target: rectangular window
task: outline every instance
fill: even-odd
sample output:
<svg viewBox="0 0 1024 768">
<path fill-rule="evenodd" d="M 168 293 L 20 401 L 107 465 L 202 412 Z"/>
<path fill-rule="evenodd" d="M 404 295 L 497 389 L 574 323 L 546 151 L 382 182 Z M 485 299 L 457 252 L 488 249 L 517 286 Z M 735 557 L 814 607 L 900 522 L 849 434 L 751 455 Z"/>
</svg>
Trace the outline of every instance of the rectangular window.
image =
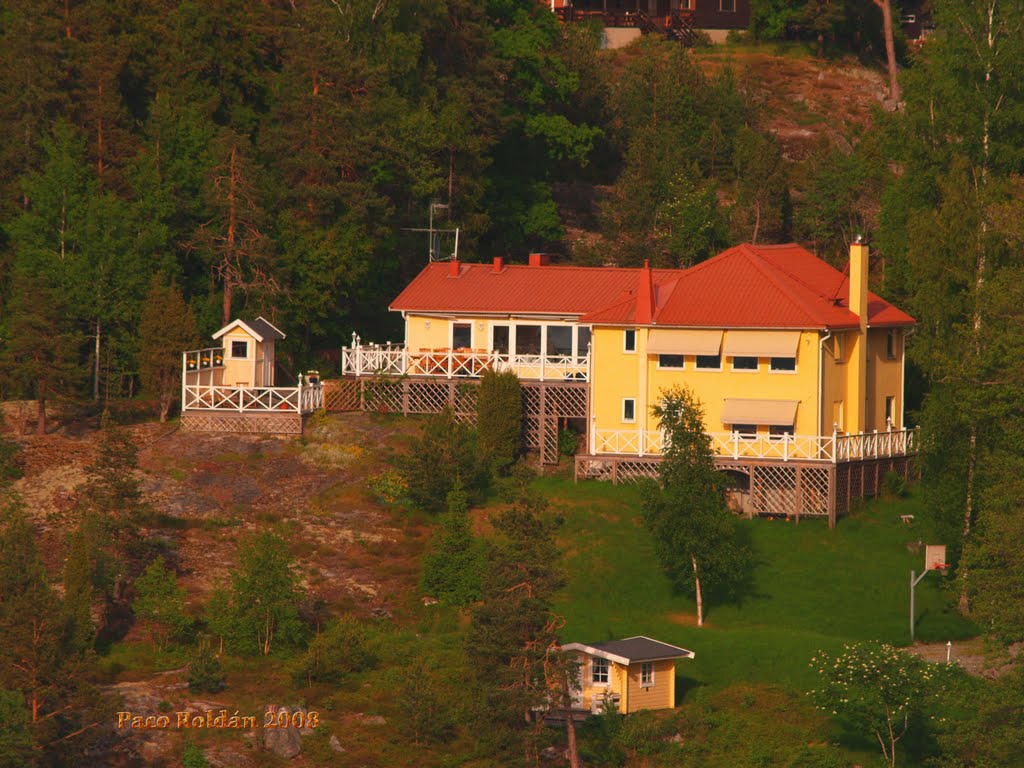
<svg viewBox="0 0 1024 768">
<path fill-rule="evenodd" d="M 536 325 L 516 325 L 516 355 L 541 355 L 541 334 L 542 326 Z"/>
<path fill-rule="evenodd" d="M 736 9 L 735 0 L 720 0 L 720 11 L 725 12 L 735 12 Z"/>
<path fill-rule="evenodd" d="M 771 425 L 769 428 L 769 440 L 781 440 L 792 437 L 794 433 L 794 427 L 791 425 Z"/>
<path fill-rule="evenodd" d="M 496 325 L 492 327 L 492 350 L 500 354 L 505 355 L 509 354 L 509 341 L 510 339 L 509 326 L 505 325 Z"/>
<path fill-rule="evenodd" d="M 546 353 L 548 356 L 563 357 L 568 357 L 572 355 L 572 343 L 573 329 L 569 326 L 555 326 L 547 326 Z"/>
<path fill-rule="evenodd" d="M 609 681 L 609 668 L 607 659 L 593 657 L 592 660 L 592 683 L 597 684 L 607 684 Z"/>
<path fill-rule="evenodd" d="M 796 370 L 796 357 L 771 357 L 770 370 L 774 372 L 791 372 Z"/>
<path fill-rule="evenodd" d="M 886 396 L 885 401 L 885 414 L 887 427 L 895 427 L 895 396 Z"/>
<path fill-rule="evenodd" d="M 759 358 L 755 357 L 740 356 L 738 357 L 733 357 L 732 367 L 734 371 L 757 371 L 759 367 Z"/>
<path fill-rule="evenodd" d="M 834 337 L 834 343 L 833 347 L 834 355 L 834 359 L 836 363 L 842 363 L 846 361 L 845 352 L 845 335 L 839 334 Z"/>
<path fill-rule="evenodd" d="M 641 686 L 649 687 L 654 685 L 654 666 L 653 662 L 646 662 L 641 664 Z"/>
<path fill-rule="evenodd" d="M 738 434 L 738 437 L 743 440 L 753 440 L 757 438 L 757 425 L 753 424 L 733 424 L 731 427 L 731 431 Z"/>
<path fill-rule="evenodd" d="M 658 369 L 684 369 L 685 355 L 665 354 L 658 354 Z"/>
<path fill-rule="evenodd" d="M 452 349 L 467 349 L 472 347 L 472 323 L 454 323 L 452 326 Z"/>
<path fill-rule="evenodd" d="M 623 398 L 622 419 L 625 422 L 635 422 L 635 399 L 631 398 Z"/>
<path fill-rule="evenodd" d="M 591 329 L 588 327 L 577 327 L 577 356 L 581 357 L 585 357 L 588 353 L 591 341 Z"/>
<path fill-rule="evenodd" d="M 721 370 L 721 355 L 697 355 L 695 358 L 695 368 L 698 370 Z"/>
<path fill-rule="evenodd" d="M 231 345 L 231 357 L 236 359 L 240 358 L 243 359 L 248 357 L 248 341 L 242 340 L 232 340 Z"/>
<path fill-rule="evenodd" d="M 893 329 L 888 331 L 886 339 L 886 357 L 890 360 L 895 360 L 897 356 L 897 331 Z"/>
<path fill-rule="evenodd" d="M 625 352 L 632 353 L 636 351 L 636 333 L 635 329 L 626 329 L 624 332 L 624 344 L 623 348 Z"/>
<path fill-rule="evenodd" d="M 843 400 L 834 401 L 833 406 L 833 428 L 835 432 L 843 432 L 844 419 Z"/>
</svg>

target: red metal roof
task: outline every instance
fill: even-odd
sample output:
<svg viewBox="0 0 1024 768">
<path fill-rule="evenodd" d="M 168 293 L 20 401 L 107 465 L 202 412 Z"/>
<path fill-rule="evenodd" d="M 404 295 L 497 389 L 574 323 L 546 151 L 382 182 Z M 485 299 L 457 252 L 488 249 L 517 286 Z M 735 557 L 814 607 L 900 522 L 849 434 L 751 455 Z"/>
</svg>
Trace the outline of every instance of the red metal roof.
<svg viewBox="0 0 1024 768">
<path fill-rule="evenodd" d="M 457 278 L 451 274 L 451 264 L 430 263 L 392 303 L 391 310 L 429 312 L 574 315 L 589 324 L 640 325 L 729 328 L 856 328 L 859 319 L 848 309 L 848 277 L 798 245 L 754 246 L 744 244 L 734 247 L 687 270 L 655 270 L 597 267 L 508 265 L 496 272 L 491 264 L 460 264 Z M 869 325 L 913 325 L 913 319 L 873 293 L 869 293 Z M 638 291 L 642 305 L 637 313 Z"/>
</svg>

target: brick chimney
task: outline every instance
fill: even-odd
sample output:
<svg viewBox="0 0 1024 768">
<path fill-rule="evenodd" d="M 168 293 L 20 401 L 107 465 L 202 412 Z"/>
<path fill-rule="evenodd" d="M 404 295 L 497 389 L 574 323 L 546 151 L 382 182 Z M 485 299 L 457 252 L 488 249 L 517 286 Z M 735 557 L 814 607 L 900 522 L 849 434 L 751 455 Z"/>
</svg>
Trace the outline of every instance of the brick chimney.
<svg viewBox="0 0 1024 768">
<path fill-rule="evenodd" d="M 493 272 L 498 273 L 502 272 L 504 268 L 504 261 L 502 257 L 494 257 L 493 262 Z"/>
<path fill-rule="evenodd" d="M 529 266 L 536 267 L 546 266 L 550 264 L 550 255 L 541 253 L 531 253 L 529 256 Z"/>
<path fill-rule="evenodd" d="M 449 263 L 449 277 L 455 278 L 459 277 L 460 273 L 460 263 L 456 260 L 454 260 Z"/>
</svg>

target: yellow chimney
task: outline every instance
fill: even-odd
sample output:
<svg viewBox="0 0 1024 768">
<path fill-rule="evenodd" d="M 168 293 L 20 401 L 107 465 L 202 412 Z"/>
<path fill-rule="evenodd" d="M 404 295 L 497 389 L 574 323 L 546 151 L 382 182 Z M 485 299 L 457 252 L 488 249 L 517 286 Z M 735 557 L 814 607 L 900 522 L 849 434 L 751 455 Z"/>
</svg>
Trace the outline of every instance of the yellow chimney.
<svg viewBox="0 0 1024 768">
<path fill-rule="evenodd" d="M 869 251 L 868 246 L 861 241 L 861 237 L 858 235 L 850 248 L 849 283 L 849 309 L 859 317 L 862 332 L 866 329 L 867 323 Z"/>
<path fill-rule="evenodd" d="M 858 235 L 850 248 L 849 281 L 849 308 L 859 319 L 859 332 L 851 332 L 853 344 L 848 344 L 849 356 L 847 364 L 847 407 L 844 414 L 846 424 L 839 427 L 849 433 L 856 434 L 864 432 L 866 423 L 867 369 L 868 280 L 869 248 Z"/>
</svg>

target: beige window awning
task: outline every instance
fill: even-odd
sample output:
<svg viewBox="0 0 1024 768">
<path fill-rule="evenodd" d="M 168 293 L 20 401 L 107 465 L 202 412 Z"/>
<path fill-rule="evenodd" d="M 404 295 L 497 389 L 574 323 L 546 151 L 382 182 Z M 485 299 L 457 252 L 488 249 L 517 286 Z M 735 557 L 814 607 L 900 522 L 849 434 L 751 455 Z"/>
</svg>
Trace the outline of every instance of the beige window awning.
<svg viewBox="0 0 1024 768">
<path fill-rule="evenodd" d="M 721 348 L 723 332 L 719 330 L 682 330 L 654 329 L 649 332 L 647 348 L 647 354 L 706 355 L 718 355 Z"/>
<path fill-rule="evenodd" d="M 751 331 L 729 331 L 725 338 L 724 353 L 727 357 L 782 357 L 795 358 L 800 337 L 800 331 Z"/>
<path fill-rule="evenodd" d="M 725 398 L 721 418 L 722 424 L 750 424 L 776 426 L 793 426 L 799 401 L 792 400 L 733 399 Z"/>
</svg>

